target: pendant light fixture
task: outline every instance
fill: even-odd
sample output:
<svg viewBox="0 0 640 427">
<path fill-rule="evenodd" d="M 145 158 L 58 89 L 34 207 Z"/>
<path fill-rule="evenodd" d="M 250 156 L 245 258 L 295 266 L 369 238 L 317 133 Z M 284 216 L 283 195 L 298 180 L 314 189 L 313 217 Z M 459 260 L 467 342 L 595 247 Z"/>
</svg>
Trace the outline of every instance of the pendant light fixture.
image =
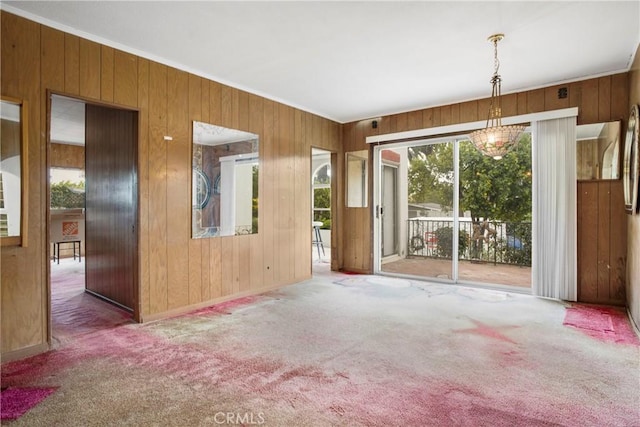
<svg viewBox="0 0 640 427">
<path fill-rule="evenodd" d="M 469 135 L 472 142 L 481 153 L 496 159 L 500 159 L 517 145 L 519 139 L 525 128 L 524 126 L 520 125 L 503 126 L 501 120 L 502 116 L 501 103 L 501 78 L 498 73 L 500 64 L 498 59 L 497 46 L 498 42 L 504 38 L 504 34 L 494 34 L 487 39 L 494 44 L 494 73 L 491 79 L 492 91 L 487 121 L 486 128 L 474 132 Z"/>
</svg>

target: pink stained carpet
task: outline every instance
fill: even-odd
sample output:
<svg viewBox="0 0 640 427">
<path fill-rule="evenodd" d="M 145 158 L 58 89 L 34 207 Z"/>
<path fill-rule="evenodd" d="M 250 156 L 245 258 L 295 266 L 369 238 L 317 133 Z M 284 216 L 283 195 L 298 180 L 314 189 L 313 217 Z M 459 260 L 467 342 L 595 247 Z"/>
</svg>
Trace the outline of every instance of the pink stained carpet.
<svg viewBox="0 0 640 427">
<path fill-rule="evenodd" d="M 636 346 L 640 346 L 640 341 L 638 337 L 634 332 L 624 309 L 620 308 L 593 306 L 595 305 L 574 304 L 573 306 L 567 308 L 563 324 L 574 328 L 593 338 L 603 341 Z"/>
<path fill-rule="evenodd" d="M 165 426 L 218 425 L 230 415 L 234 425 L 249 424 L 247 420 L 261 420 L 264 426 L 632 426 L 640 419 L 637 373 L 640 366 L 638 347 L 615 342 L 592 340 L 563 325 L 566 312 L 564 304 L 523 295 L 373 276 L 332 274 L 250 298 L 241 298 L 185 315 L 146 324 L 127 324 L 75 336 L 53 352 L 2 365 L 2 385 L 12 387 L 42 387 L 59 383 L 59 391 L 12 423 L 12 427 L 39 425 L 161 425 Z"/>
<path fill-rule="evenodd" d="M 57 387 L 50 387 L 48 388 L 9 388 L 0 392 L 0 420 L 6 421 L 11 420 L 16 420 L 55 391 Z"/>
</svg>

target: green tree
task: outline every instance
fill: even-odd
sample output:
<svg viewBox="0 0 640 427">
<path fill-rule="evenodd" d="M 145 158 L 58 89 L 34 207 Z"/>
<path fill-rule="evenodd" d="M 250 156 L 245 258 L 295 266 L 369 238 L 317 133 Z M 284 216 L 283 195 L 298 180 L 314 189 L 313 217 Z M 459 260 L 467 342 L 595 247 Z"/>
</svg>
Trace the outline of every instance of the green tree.
<svg viewBox="0 0 640 427">
<path fill-rule="evenodd" d="M 314 204 L 314 208 L 319 209 L 330 209 L 331 203 L 331 188 L 316 188 L 313 190 Z M 327 229 L 331 228 L 330 210 L 316 210 L 314 213 L 314 221 L 322 221 L 324 225 L 320 228 Z"/>
<path fill-rule="evenodd" d="M 499 160 L 483 155 L 477 151 L 470 141 L 460 142 L 460 164 L 459 168 L 460 178 L 459 195 L 461 212 L 470 211 L 474 224 L 483 220 L 499 220 L 509 222 L 527 221 L 531 219 L 531 139 L 529 134 L 524 134 L 516 148 Z M 445 212 L 449 211 L 453 204 L 453 143 L 445 143 L 429 146 L 429 150 L 414 150 L 409 152 L 409 201 L 413 203 L 439 203 Z"/>
<path fill-rule="evenodd" d="M 530 134 L 525 134 L 515 148 L 501 159 L 497 160 L 479 153 L 470 141 L 462 142 L 460 146 L 460 211 L 470 211 L 473 223 L 482 220 L 499 220 L 507 222 L 518 222 L 531 220 L 531 186 L 532 182 L 531 167 L 531 141 Z"/>
<path fill-rule="evenodd" d="M 64 181 L 50 185 L 50 192 L 51 208 L 85 208 L 85 187 L 84 182 L 76 183 L 68 181 Z"/>
<path fill-rule="evenodd" d="M 414 147 L 409 150 L 408 187 L 408 199 L 410 203 L 435 203 L 440 205 L 443 211 L 447 212 L 453 208 L 453 143 L 440 144 L 418 147 Z"/>
</svg>

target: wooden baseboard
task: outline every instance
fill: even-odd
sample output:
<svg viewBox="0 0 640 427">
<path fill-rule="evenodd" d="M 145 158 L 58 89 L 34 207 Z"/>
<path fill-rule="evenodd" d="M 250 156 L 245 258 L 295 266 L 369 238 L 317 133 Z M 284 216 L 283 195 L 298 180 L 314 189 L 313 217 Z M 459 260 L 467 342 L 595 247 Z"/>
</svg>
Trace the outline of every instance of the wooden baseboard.
<svg viewBox="0 0 640 427">
<path fill-rule="evenodd" d="M 182 315 L 190 312 L 208 307 L 225 302 L 245 297 L 257 295 L 287 286 L 302 282 L 311 278 L 311 275 L 307 278 L 295 282 L 276 285 L 255 290 L 251 290 L 213 299 L 203 302 L 189 305 L 159 313 L 141 315 L 140 323 L 150 322 L 165 319 Z"/>
<path fill-rule="evenodd" d="M 12 351 L 0 354 L 0 362 L 4 363 L 21 359 L 36 355 L 47 351 L 51 348 L 48 343 L 44 343 L 35 345 Z"/>
</svg>

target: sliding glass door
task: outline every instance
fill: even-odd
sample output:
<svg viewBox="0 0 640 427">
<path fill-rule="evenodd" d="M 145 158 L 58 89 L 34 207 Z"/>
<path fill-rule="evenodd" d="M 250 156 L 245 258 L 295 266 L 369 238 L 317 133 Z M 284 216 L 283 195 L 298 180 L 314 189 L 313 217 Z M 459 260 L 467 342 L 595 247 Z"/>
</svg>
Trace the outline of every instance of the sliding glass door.
<svg viewBox="0 0 640 427">
<path fill-rule="evenodd" d="M 400 240 L 395 256 L 389 257 L 384 248 L 384 229 L 389 228 L 388 209 L 382 197 L 382 210 L 378 212 L 381 240 L 379 263 L 379 271 L 384 273 L 453 280 L 454 276 L 453 270 L 454 198 L 454 141 L 439 141 L 437 142 L 395 147 L 379 151 L 381 170 L 381 194 L 389 194 L 389 181 L 385 173 L 390 164 L 394 163 L 399 177 L 395 180 L 398 208 L 394 217 Z"/>
<path fill-rule="evenodd" d="M 376 273 L 434 279 L 441 281 L 531 287 L 531 140 L 527 133 L 513 152 L 498 160 L 480 154 L 466 137 L 431 140 L 378 147 L 374 149 L 376 164 L 375 188 L 376 194 L 376 229 L 374 233 Z M 389 250 L 388 230 L 394 230 L 394 251 Z M 392 215 L 389 211 L 389 194 L 394 194 L 395 207 Z"/>
<path fill-rule="evenodd" d="M 525 134 L 516 148 L 501 159 L 497 160 L 479 153 L 469 140 L 459 140 L 459 232 L 458 279 L 463 282 L 496 284 L 531 288 L 531 246 L 532 204 L 531 141 L 530 134 Z"/>
</svg>

